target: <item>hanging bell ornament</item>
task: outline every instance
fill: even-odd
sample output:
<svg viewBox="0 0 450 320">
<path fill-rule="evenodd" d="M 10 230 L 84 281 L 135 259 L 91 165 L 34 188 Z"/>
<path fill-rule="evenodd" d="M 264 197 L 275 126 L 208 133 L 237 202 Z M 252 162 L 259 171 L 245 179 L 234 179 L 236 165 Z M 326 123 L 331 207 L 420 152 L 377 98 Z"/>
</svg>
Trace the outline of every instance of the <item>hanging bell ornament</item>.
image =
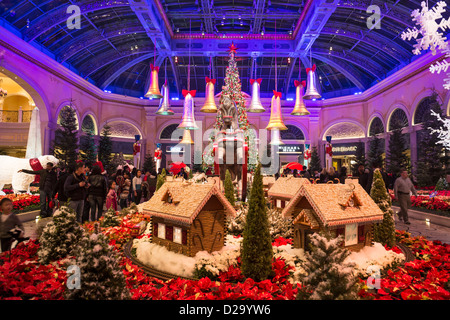
<svg viewBox="0 0 450 320">
<path fill-rule="evenodd" d="M 211 79 L 207 77 L 204 79 L 206 80 L 205 101 L 204 105 L 203 106 L 200 111 L 200 112 L 209 113 L 216 113 L 217 111 L 217 107 L 214 98 L 214 86 L 216 82 L 216 79 Z"/>
<path fill-rule="evenodd" d="M 300 116 L 304 115 L 309 115 L 310 113 L 306 108 L 303 98 L 303 90 L 306 85 L 306 81 L 301 81 L 294 80 L 294 82 L 296 89 L 296 96 L 294 108 L 290 115 L 294 115 Z"/>
<path fill-rule="evenodd" d="M 155 66 L 154 67 L 152 63 L 150 66 L 151 72 L 150 83 L 149 88 L 146 94 L 145 93 L 145 97 L 155 99 L 159 99 L 163 97 L 160 92 L 158 81 L 158 77 L 159 67 Z"/>
<path fill-rule="evenodd" d="M 281 140 L 281 136 L 280 131 L 279 129 L 273 129 L 271 132 L 271 138 L 270 145 L 284 145 L 285 143 Z"/>
<path fill-rule="evenodd" d="M 190 130 L 184 130 L 183 136 L 182 139 L 179 144 L 191 145 L 194 144 L 194 143 L 191 137 Z"/>
<path fill-rule="evenodd" d="M 172 115 L 175 113 L 171 110 L 170 106 L 169 93 L 169 88 L 166 81 L 162 87 L 161 89 L 163 97 L 160 101 L 159 107 L 157 111 L 156 110 L 156 114 L 160 115 L 164 115 L 164 116 L 168 115 Z"/>
<path fill-rule="evenodd" d="M 266 128 L 266 130 L 272 130 L 276 129 L 283 130 L 287 130 L 288 128 L 284 125 L 281 112 L 281 92 L 277 92 L 273 89 L 274 96 L 272 97 L 271 104 L 271 113 L 269 123 Z"/>
<path fill-rule="evenodd" d="M 199 129 L 195 122 L 194 113 L 194 101 L 193 97 L 195 97 L 196 91 L 197 90 L 192 90 L 190 91 L 186 90 L 182 90 L 182 93 L 185 99 L 184 102 L 184 109 L 183 114 L 182 121 L 178 127 L 177 128 L 188 130 L 194 130 Z"/>
<path fill-rule="evenodd" d="M 311 67 L 313 68 L 308 68 L 306 69 L 307 75 L 307 88 L 303 97 L 303 99 L 309 99 L 307 100 L 313 99 L 317 99 L 321 98 L 321 96 L 317 89 L 316 82 L 316 78 L 315 73 L 316 69 L 316 65 L 315 64 Z"/>
<path fill-rule="evenodd" d="M 250 79 L 250 83 L 252 87 L 252 91 L 251 102 L 249 107 L 247 111 L 253 113 L 258 113 L 265 112 L 265 110 L 263 106 L 262 105 L 260 98 L 260 85 L 262 80 L 263 79 L 260 78 L 256 79 Z"/>
</svg>

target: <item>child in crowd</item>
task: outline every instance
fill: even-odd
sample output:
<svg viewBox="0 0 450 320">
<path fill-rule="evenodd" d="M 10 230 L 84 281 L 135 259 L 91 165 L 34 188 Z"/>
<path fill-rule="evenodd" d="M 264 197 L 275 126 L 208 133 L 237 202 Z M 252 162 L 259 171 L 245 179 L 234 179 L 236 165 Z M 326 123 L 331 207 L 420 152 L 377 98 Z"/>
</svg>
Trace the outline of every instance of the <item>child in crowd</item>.
<svg viewBox="0 0 450 320">
<path fill-rule="evenodd" d="M 131 180 L 130 180 L 128 175 L 125 175 L 125 179 L 122 191 L 120 194 L 120 198 L 119 202 L 121 209 L 126 208 L 128 204 L 128 199 L 130 192 L 131 184 Z"/>
<path fill-rule="evenodd" d="M 22 231 L 16 238 L 23 238 L 24 231 L 24 227 L 22 223 L 16 214 L 12 212 L 13 208 L 13 203 L 11 199 L 7 198 L 3 198 L 0 202 L 0 207 L 1 211 L 0 218 L 0 232 L 1 252 L 9 251 L 11 248 L 11 244 L 14 242 L 13 235 L 9 232 L 17 227 Z"/>
<path fill-rule="evenodd" d="M 111 180 L 113 181 L 109 181 L 109 191 L 107 195 L 106 202 L 106 208 L 107 210 L 111 208 L 117 211 L 117 200 L 116 185 L 115 181 Z"/>
</svg>

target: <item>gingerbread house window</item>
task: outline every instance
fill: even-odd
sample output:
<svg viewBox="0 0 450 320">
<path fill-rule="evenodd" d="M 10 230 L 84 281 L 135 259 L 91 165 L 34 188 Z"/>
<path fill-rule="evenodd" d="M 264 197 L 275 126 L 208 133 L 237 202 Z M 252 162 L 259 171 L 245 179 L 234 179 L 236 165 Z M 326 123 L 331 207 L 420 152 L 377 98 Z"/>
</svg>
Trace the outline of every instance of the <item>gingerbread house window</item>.
<svg viewBox="0 0 450 320">
<path fill-rule="evenodd" d="M 173 227 L 173 242 L 180 244 L 182 244 L 182 229 L 178 227 Z"/>
<path fill-rule="evenodd" d="M 158 223 L 157 226 L 157 232 L 158 238 L 165 239 L 166 237 L 166 228 L 165 224 L 161 223 Z"/>
</svg>

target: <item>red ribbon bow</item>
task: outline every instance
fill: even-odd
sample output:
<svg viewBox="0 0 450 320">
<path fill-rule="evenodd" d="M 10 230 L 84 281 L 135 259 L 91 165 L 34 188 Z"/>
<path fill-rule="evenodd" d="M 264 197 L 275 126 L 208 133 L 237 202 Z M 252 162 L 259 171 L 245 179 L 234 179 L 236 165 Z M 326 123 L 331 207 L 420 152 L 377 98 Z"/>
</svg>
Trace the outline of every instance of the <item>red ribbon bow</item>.
<svg viewBox="0 0 450 320">
<path fill-rule="evenodd" d="M 252 86 L 255 81 L 259 84 L 261 84 L 262 78 L 257 78 L 259 79 L 250 79 L 250 83 Z"/>
<path fill-rule="evenodd" d="M 192 91 L 184 90 L 183 88 L 182 93 L 185 98 L 188 93 L 193 97 L 195 97 L 196 93 L 196 90 L 190 90 Z"/>
<path fill-rule="evenodd" d="M 215 85 L 216 81 L 216 79 L 210 79 L 209 77 L 205 77 L 206 84 L 207 83 L 211 82 L 213 85 Z"/>
<path fill-rule="evenodd" d="M 280 92 L 276 92 L 274 89 L 273 91 L 275 98 L 280 98 L 281 100 L 282 93 Z"/>
<path fill-rule="evenodd" d="M 301 84 L 304 88 L 306 85 L 306 81 L 302 81 L 294 80 L 294 84 L 296 88 L 297 87 Z"/>
<path fill-rule="evenodd" d="M 154 64 L 150 64 L 151 70 L 152 71 L 157 70 L 155 71 L 159 72 L 159 67 L 157 66 L 152 65 Z"/>
<path fill-rule="evenodd" d="M 316 68 L 316 65 L 315 64 L 311 67 L 313 68 L 306 68 L 306 72 L 308 75 L 309 71 L 313 70 L 311 71 L 315 72 Z"/>
</svg>

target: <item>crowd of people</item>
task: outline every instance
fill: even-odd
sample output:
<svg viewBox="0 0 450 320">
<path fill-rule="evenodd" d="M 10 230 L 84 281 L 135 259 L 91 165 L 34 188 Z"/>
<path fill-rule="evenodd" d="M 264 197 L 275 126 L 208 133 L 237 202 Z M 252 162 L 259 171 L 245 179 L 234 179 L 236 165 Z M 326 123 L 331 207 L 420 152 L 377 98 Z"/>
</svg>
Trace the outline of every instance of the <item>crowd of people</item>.
<svg viewBox="0 0 450 320">
<path fill-rule="evenodd" d="M 45 169 L 36 171 L 28 170 L 19 170 L 21 172 L 40 176 L 39 188 L 40 192 L 40 218 L 51 216 L 54 208 L 60 206 L 68 201 L 68 205 L 76 212 L 77 221 L 81 223 L 88 221 L 97 221 L 105 211 L 111 208 L 115 210 L 126 208 L 132 203 L 138 204 L 149 199 L 155 191 L 157 178 L 156 173 L 147 171 L 143 174 L 142 170 L 137 168 L 130 169 L 127 165 L 120 167 L 115 173 L 108 175 L 101 165 L 95 164 L 89 168 L 84 162 L 77 162 L 73 168 L 54 168 L 53 163 L 48 163 Z"/>
</svg>

